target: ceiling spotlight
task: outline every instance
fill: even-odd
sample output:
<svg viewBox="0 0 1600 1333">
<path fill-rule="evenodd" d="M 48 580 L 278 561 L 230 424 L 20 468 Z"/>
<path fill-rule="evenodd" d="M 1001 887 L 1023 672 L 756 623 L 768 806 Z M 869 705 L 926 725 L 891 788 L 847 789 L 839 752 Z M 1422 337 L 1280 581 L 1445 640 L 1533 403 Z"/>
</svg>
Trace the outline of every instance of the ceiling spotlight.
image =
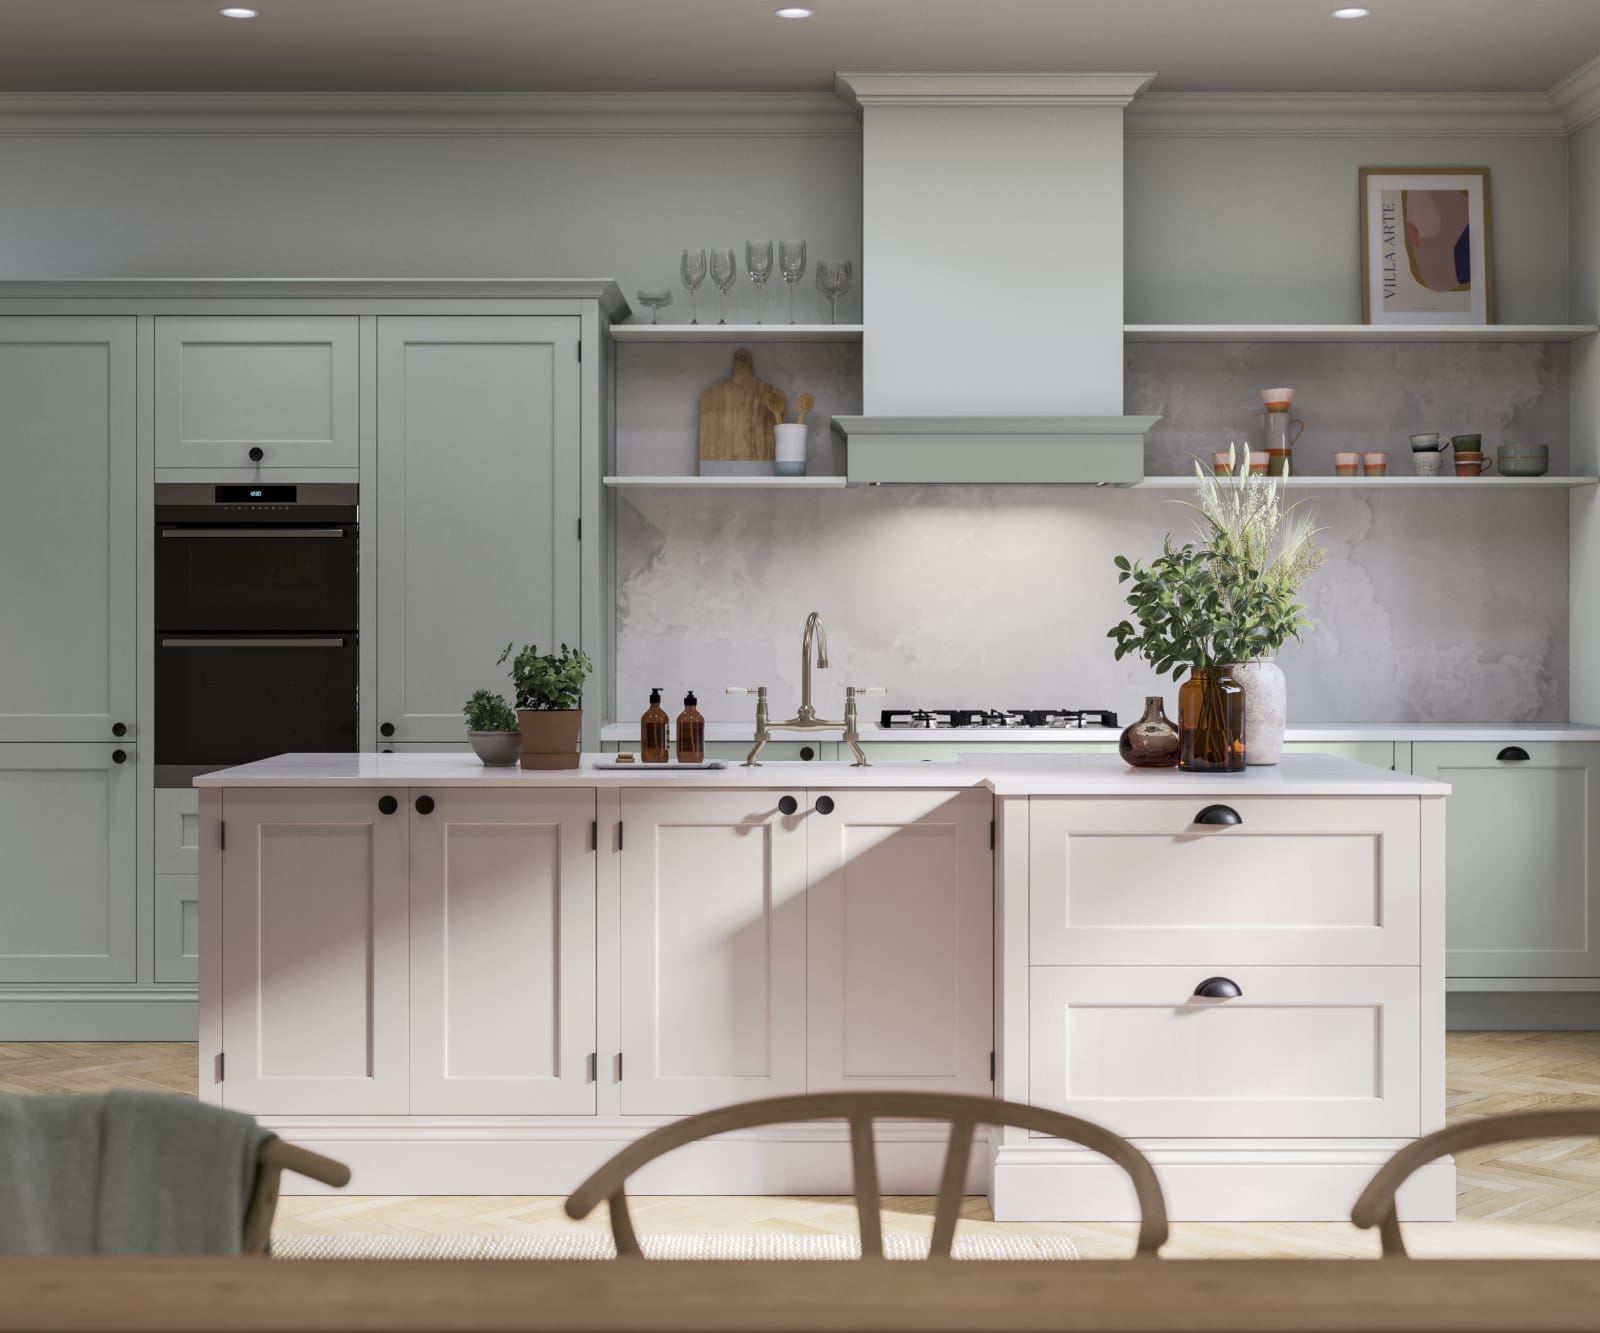
<svg viewBox="0 0 1600 1333">
<path fill-rule="evenodd" d="M 252 8 L 231 6 L 222 8 L 219 12 L 222 16 L 233 19 L 250 19 L 258 16 L 258 11 Z"/>
<path fill-rule="evenodd" d="M 1357 19 L 1369 16 L 1370 10 L 1363 7 L 1343 7 L 1330 12 L 1333 19 Z"/>
<path fill-rule="evenodd" d="M 804 19 L 813 16 L 814 11 L 808 8 L 800 7 L 783 7 L 774 11 L 776 16 L 785 19 Z"/>
</svg>

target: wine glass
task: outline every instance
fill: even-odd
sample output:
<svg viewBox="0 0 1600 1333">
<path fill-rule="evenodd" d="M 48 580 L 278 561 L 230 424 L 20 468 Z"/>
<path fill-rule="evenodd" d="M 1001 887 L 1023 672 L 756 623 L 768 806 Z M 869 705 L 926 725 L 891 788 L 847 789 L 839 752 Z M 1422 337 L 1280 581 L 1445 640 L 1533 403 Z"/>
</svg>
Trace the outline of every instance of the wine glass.
<svg viewBox="0 0 1600 1333">
<path fill-rule="evenodd" d="M 690 324 L 698 324 L 698 306 L 697 293 L 707 274 L 707 256 L 704 249 L 693 250 L 685 249 L 682 254 L 680 265 L 680 274 L 683 284 L 690 293 L 693 305 L 693 316 Z"/>
<path fill-rule="evenodd" d="M 652 310 L 652 318 L 650 322 L 654 326 L 658 321 L 659 309 L 671 305 L 673 301 L 672 293 L 668 290 L 657 290 L 653 291 L 641 289 L 637 291 L 636 295 L 640 304 Z"/>
<path fill-rule="evenodd" d="M 818 260 L 815 272 L 817 289 L 829 299 L 831 307 L 831 322 L 837 325 L 837 299 L 850 291 L 853 277 L 853 264 L 847 260 Z"/>
<path fill-rule="evenodd" d="M 711 278 L 721 294 L 721 315 L 718 323 L 726 326 L 726 295 L 736 279 L 736 268 L 734 251 L 729 247 L 710 250 L 709 261 L 709 270 Z"/>
<path fill-rule="evenodd" d="M 745 246 L 745 258 L 747 273 L 756 288 L 756 323 L 761 324 L 761 297 L 764 286 L 771 274 L 773 266 L 773 248 L 771 240 L 759 241 L 749 240 Z"/>
<path fill-rule="evenodd" d="M 789 302 L 790 324 L 795 323 L 794 314 L 794 293 L 795 287 L 803 277 L 807 264 L 806 243 L 802 240 L 781 240 L 779 246 L 779 265 L 782 276 L 789 289 Z"/>
</svg>

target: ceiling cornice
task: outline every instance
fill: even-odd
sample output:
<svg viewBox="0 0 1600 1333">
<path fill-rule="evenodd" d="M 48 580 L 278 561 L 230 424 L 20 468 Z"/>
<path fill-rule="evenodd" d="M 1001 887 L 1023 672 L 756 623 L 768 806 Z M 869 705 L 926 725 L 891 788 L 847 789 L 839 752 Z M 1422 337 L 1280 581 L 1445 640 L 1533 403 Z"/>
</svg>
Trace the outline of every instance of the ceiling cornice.
<svg viewBox="0 0 1600 1333">
<path fill-rule="evenodd" d="M 1551 103 L 1562 119 L 1567 133 L 1573 133 L 1600 118 L 1600 57 L 1595 57 L 1552 87 L 1549 94 Z"/>
<path fill-rule="evenodd" d="M 1560 137 L 1567 132 L 1562 118 L 1545 93 L 1211 93 L 1149 92 L 1128 107 L 1124 124 L 1129 136 L 1192 137 Z"/>
<path fill-rule="evenodd" d="M 840 72 L 835 75 L 835 93 L 850 103 L 858 116 L 867 106 L 1126 106 L 1155 80 L 1156 74 L 1123 72 L 1085 73 Z"/>
<path fill-rule="evenodd" d="M 828 92 L 811 93 L 417 93 L 413 94 L 329 93 L 0 93 L 0 135 L 120 136 L 297 135 L 411 136 L 722 137 L 855 136 L 859 132 L 848 107 Z"/>
</svg>

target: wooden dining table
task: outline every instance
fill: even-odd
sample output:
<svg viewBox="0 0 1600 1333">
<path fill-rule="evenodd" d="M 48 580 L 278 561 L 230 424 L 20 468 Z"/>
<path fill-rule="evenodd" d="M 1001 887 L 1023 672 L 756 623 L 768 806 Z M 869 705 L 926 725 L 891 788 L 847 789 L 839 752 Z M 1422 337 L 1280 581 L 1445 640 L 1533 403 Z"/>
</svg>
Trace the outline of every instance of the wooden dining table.
<svg viewBox="0 0 1600 1333">
<path fill-rule="evenodd" d="M 1600 1329 L 1600 1263 L 1584 1261 L 1176 1260 L 1048 1262 L 300 1261 L 221 1257 L 48 1257 L 0 1259 L 0 1330 L 88 1333 L 134 1330 L 305 1333 L 561 1330 L 567 1333 L 1004 1333 L 1150 1333 L 1155 1330 L 1190 1330 L 1196 1333 L 1538 1333 Z"/>
</svg>

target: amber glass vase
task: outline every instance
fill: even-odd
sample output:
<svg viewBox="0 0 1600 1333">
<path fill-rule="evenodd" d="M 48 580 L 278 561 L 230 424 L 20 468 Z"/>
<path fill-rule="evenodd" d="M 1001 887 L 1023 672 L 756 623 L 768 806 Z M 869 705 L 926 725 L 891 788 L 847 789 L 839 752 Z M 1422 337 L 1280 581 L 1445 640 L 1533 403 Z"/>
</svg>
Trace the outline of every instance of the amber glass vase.
<svg viewBox="0 0 1600 1333">
<path fill-rule="evenodd" d="M 1245 752 L 1244 689 L 1222 668 L 1207 669 L 1193 668 L 1189 677 L 1179 688 L 1179 768 L 1184 771 L 1208 773 L 1245 771 Z"/>
</svg>

